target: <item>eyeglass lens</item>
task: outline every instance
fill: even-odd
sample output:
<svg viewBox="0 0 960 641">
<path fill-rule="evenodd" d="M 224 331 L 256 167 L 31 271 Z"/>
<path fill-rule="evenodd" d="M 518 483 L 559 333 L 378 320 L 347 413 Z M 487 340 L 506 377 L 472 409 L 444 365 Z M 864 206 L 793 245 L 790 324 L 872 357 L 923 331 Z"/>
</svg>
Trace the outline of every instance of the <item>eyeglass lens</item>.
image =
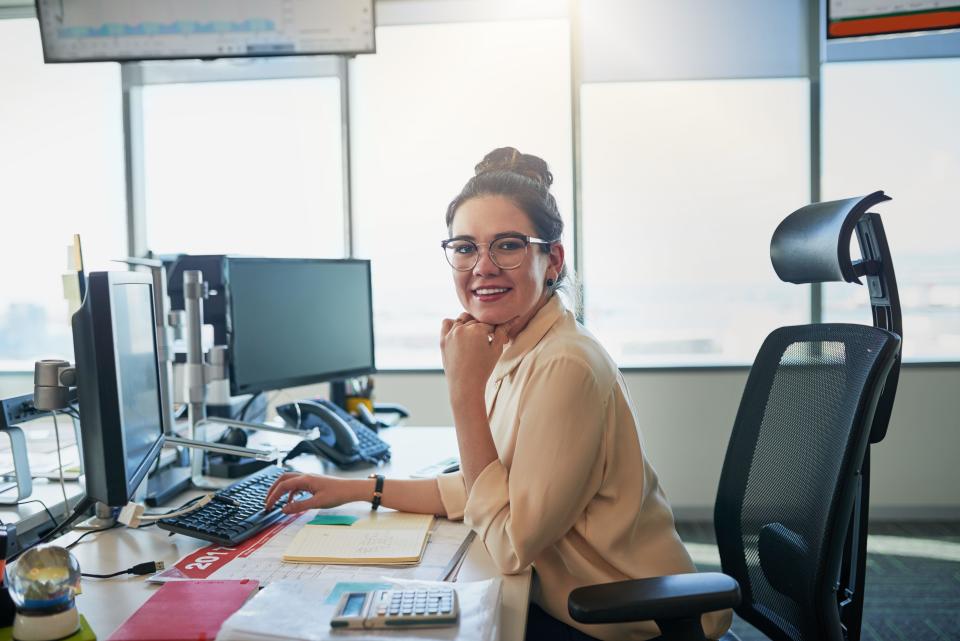
<svg viewBox="0 0 960 641">
<path fill-rule="evenodd" d="M 518 267 L 522 262 L 526 252 L 527 244 L 523 239 L 512 237 L 505 237 L 493 241 L 488 244 L 491 260 L 502 269 L 512 269 Z M 449 242 L 445 247 L 445 251 L 448 261 L 453 268 L 462 271 L 472 270 L 479 260 L 479 245 L 473 241 L 461 239 Z"/>
</svg>

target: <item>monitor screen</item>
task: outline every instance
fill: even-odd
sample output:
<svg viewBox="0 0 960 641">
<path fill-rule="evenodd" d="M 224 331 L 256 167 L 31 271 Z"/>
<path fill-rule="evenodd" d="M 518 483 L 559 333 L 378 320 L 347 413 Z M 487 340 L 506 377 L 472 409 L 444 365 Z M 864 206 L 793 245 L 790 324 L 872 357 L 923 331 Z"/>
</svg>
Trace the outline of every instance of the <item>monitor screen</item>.
<svg viewBox="0 0 960 641">
<path fill-rule="evenodd" d="M 240 57 L 367 53 L 374 51 L 374 19 L 373 0 L 259 0 L 255 2 L 238 2 L 234 0 L 36 0 L 45 60 L 51 62 Z"/>
<path fill-rule="evenodd" d="M 152 294 L 151 287 L 138 284 L 120 282 L 111 285 L 111 310 L 113 318 L 113 337 L 117 392 L 119 401 L 119 415 L 124 443 L 125 473 L 128 483 L 132 481 L 162 433 L 162 416 Z"/>
<path fill-rule="evenodd" d="M 136 489 L 147 475 L 163 444 L 163 409 L 160 391 L 160 376 L 154 310 L 152 279 L 149 275 L 129 272 L 91 272 L 88 279 L 86 296 L 72 320 L 86 494 L 89 499 L 111 506 L 122 506 L 131 500 Z"/>
<path fill-rule="evenodd" d="M 227 257 L 225 261 L 225 280 L 227 284 L 227 326 L 232 394 L 240 394 L 333 380 L 375 372 L 370 262 L 365 260 L 267 259 Z"/>
<path fill-rule="evenodd" d="M 889 0 L 830 0 L 828 4 L 827 38 L 848 38 L 955 28 L 960 28 L 960 0 L 918 0 L 907 3 L 890 2 Z"/>
</svg>

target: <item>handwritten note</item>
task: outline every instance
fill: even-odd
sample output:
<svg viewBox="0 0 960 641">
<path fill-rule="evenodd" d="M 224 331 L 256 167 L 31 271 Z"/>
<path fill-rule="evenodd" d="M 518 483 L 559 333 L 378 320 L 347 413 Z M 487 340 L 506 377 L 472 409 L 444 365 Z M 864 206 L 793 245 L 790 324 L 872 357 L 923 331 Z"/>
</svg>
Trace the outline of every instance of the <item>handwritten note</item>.
<svg viewBox="0 0 960 641">
<path fill-rule="evenodd" d="M 284 562 L 362 565 L 411 564 L 419 562 L 427 542 L 434 516 L 394 512 L 384 513 L 375 513 L 368 518 L 361 519 L 348 528 L 328 525 L 304 525 L 282 555 Z"/>
</svg>

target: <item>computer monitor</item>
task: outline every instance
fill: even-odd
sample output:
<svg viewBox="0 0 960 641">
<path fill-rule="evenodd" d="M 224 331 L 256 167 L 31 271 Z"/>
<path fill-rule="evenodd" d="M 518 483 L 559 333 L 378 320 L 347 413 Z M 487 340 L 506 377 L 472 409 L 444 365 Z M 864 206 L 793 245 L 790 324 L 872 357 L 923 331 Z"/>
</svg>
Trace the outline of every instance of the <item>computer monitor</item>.
<svg viewBox="0 0 960 641">
<path fill-rule="evenodd" d="M 122 61 L 157 59 L 245 57 L 372 53 L 374 49 L 374 17 L 373 0 L 327 0 L 308 2 L 301 0 L 259 0 L 255 3 L 231 0 L 36 0 L 45 62 Z"/>
<path fill-rule="evenodd" d="M 340 379 L 373 373 L 375 369 L 370 262 L 366 260 L 251 258 L 226 257 L 224 269 L 227 301 L 227 327 L 231 390 L 232 394 L 250 393 Z"/>
<path fill-rule="evenodd" d="M 87 499 L 113 506 L 123 506 L 129 501 L 159 455 L 163 443 L 162 410 L 152 279 L 149 275 L 130 272 L 93 272 L 88 275 L 86 296 L 72 320 L 83 460 Z"/>
</svg>

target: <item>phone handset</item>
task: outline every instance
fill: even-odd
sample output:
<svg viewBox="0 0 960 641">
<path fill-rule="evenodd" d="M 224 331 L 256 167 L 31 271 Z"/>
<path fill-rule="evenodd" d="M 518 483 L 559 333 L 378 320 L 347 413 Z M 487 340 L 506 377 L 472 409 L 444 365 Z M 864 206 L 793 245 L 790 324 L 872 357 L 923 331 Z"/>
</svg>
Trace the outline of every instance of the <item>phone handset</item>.
<svg viewBox="0 0 960 641">
<path fill-rule="evenodd" d="M 290 426 L 307 431 L 318 429 L 318 436 L 310 440 L 304 440 L 288 453 L 284 460 L 296 457 L 302 453 L 309 453 L 327 458 L 339 466 L 353 465 L 362 459 L 358 438 L 352 427 L 333 411 L 322 404 L 308 400 L 302 400 L 276 407 L 278 415 Z"/>
<path fill-rule="evenodd" d="M 344 419 L 324 405 L 307 401 L 300 401 L 299 404 L 310 404 L 310 410 L 318 415 L 326 425 L 330 427 L 336 437 L 333 446 L 344 455 L 351 456 L 359 454 L 360 445 L 359 440 L 354 430 Z"/>
<path fill-rule="evenodd" d="M 341 467 L 348 468 L 357 465 L 374 465 L 390 459 L 390 449 L 388 444 L 382 440 L 370 429 L 329 402 L 324 400 L 319 401 L 303 400 L 279 406 L 275 409 L 288 425 L 305 430 L 318 429 L 318 437 L 302 441 L 284 458 L 284 462 L 303 453 L 308 453 L 325 457 Z"/>
</svg>

